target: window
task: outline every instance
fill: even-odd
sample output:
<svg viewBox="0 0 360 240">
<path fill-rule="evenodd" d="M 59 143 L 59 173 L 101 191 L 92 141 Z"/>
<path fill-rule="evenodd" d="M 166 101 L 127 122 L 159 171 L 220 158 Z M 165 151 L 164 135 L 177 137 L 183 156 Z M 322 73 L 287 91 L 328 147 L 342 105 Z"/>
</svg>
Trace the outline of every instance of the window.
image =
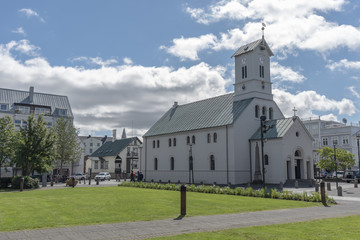
<svg viewBox="0 0 360 240">
<path fill-rule="evenodd" d="M 258 118 L 259 118 L 259 107 L 257 104 L 255 107 L 255 117 Z"/>
<path fill-rule="evenodd" d="M 21 125 L 21 120 L 15 120 L 15 127 L 20 127 Z"/>
<path fill-rule="evenodd" d="M 161 141 L 157 140 L 157 148 L 161 147 L 160 146 L 160 142 Z"/>
<path fill-rule="evenodd" d="M 8 104 L 0 104 L 0 110 L 5 111 L 9 110 L 8 109 Z"/>
<path fill-rule="evenodd" d="M 27 126 L 27 121 L 22 121 L 22 128 L 26 128 Z"/>
<path fill-rule="evenodd" d="M 109 162 L 107 161 L 105 161 L 105 169 L 108 169 L 109 167 Z"/>
<path fill-rule="evenodd" d="M 265 106 L 262 108 L 262 115 L 265 116 L 266 116 L 266 114 L 267 110 Z"/>
<path fill-rule="evenodd" d="M 259 70 L 260 78 L 264 78 L 264 66 L 260 65 L 259 68 Z"/>
<path fill-rule="evenodd" d="M 158 160 L 156 157 L 154 160 L 154 170 L 158 170 Z"/>
<path fill-rule="evenodd" d="M 195 144 L 195 136 L 193 134 L 192 139 L 192 144 Z"/>
<path fill-rule="evenodd" d="M 105 161 L 101 161 L 100 164 L 100 168 L 103 169 L 106 167 L 104 165 Z"/>
<path fill-rule="evenodd" d="M 172 141 L 170 137 L 169 139 L 169 147 L 173 146 L 172 145 Z"/>
<path fill-rule="evenodd" d="M 30 107 L 26 106 L 15 106 L 15 111 L 20 113 L 29 114 L 30 112 Z"/>
<path fill-rule="evenodd" d="M 190 138 L 191 137 L 187 136 L 187 145 L 191 144 L 190 143 Z"/>
<path fill-rule="evenodd" d="M 175 148 L 176 144 L 176 138 L 173 138 L 173 145 Z"/>
<path fill-rule="evenodd" d="M 35 114 L 50 114 L 50 109 L 48 108 L 43 108 L 35 107 Z"/>
<path fill-rule="evenodd" d="M 347 136 L 343 136 L 342 139 L 342 144 L 344 145 L 348 145 L 349 143 L 349 137 Z"/>
<path fill-rule="evenodd" d="M 268 155 L 265 155 L 264 158 L 264 163 L 265 165 L 269 165 L 269 159 Z"/>
<path fill-rule="evenodd" d="M 210 143 L 211 141 L 211 134 L 209 132 L 207 135 L 207 143 Z"/>
<path fill-rule="evenodd" d="M 242 66 L 242 79 L 247 78 L 247 66 Z"/>
<path fill-rule="evenodd" d="M 210 158 L 210 170 L 215 170 L 215 159 L 214 155 L 211 155 Z"/>
<path fill-rule="evenodd" d="M 269 119 L 272 120 L 273 118 L 273 109 L 271 108 L 269 108 Z"/>
<path fill-rule="evenodd" d="M 91 147 L 89 150 L 90 155 L 92 152 L 93 154 L 93 149 Z"/>
<path fill-rule="evenodd" d="M 324 146 L 328 146 L 328 138 L 323 138 L 322 141 L 322 145 Z"/>
<path fill-rule="evenodd" d="M 170 170 L 174 170 L 174 157 L 171 157 L 170 160 Z"/>
<path fill-rule="evenodd" d="M 338 145 L 338 137 L 336 136 L 334 137 L 332 137 L 332 141 L 333 145 Z"/>
<path fill-rule="evenodd" d="M 98 161 L 95 161 L 95 163 L 94 168 L 97 169 L 98 169 Z"/>
<path fill-rule="evenodd" d="M 90 147 L 94 146 L 93 145 L 92 141 L 90 144 Z"/>
<path fill-rule="evenodd" d="M 215 144 L 217 141 L 217 133 L 214 133 L 213 136 L 213 140 Z"/>
<path fill-rule="evenodd" d="M 58 115 L 61 116 L 66 116 L 67 114 L 67 110 L 65 109 L 58 109 Z"/>
<path fill-rule="evenodd" d="M 153 140 L 153 148 L 155 148 L 155 140 Z"/>
</svg>

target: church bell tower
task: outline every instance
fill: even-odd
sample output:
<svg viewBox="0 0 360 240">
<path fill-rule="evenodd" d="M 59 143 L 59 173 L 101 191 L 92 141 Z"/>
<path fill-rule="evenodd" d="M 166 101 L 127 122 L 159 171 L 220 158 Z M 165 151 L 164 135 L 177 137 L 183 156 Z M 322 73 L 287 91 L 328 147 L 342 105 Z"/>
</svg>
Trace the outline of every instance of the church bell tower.
<svg viewBox="0 0 360 240">
<path fill-rule="evenodd" d="M 241 47 L 231 56 L 235 58 L 235 73 L 234 96 L 234 101 L 238 101 L 250 98 L 260 98 L 268 100 L 273 100 L 272 89 L 270 78 L 270 57 L 274 55 L 266 42 L 263 34 L 261 39 L 258 40 L 245 45 Z M 262 29 L 264 32 L 264 24 Z"/>
</svg>

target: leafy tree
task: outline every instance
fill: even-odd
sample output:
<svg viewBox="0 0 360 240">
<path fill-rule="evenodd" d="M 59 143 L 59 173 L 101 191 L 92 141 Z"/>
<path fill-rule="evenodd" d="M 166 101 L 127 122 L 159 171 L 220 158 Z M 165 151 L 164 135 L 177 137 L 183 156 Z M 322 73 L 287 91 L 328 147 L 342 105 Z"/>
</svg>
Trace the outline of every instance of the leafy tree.
<svg viewBox="0 0 360 240">
<path fill-rule="evenodd" d="M 330 171 L 335 171 L 336 168 L 334 149 L 329 147 L 322 147 L 324 148 L 317 150 L 320 154 L 320 159 L 318 163 L 317 162 L 318 167 L 322 169 L 326 169 Z M 346 170 L 355 164 L 354 154 L 351 153 L 343 149 L 340 149 L 336 148 L 336 160 L 338 163 L 338 169 Z"/>
<path fill-rule="evenodd" d="M 12 119 L 8 116 L 4 116 L 6 117 L 0 118 L 0 168 L 8 165 L 14 160 L 15 156 L 15 151 L 16 137 L 17 133 L 15 132 L 14 125 Z M 1 185 L 1 170 L 0 172 L 0 187 Z"/>
<path fill-rule="evenodd" d="M 62 176 L 62 168 L 64 164 L 71 163 L 80 159 L 82 152 L 83 152 L 78 139 L 78 133 L 77 129 L 73 125 L 71 119 L 67 118 L 59 118 L 54 126 L 54 130 L 56 138 L 55 147 L 55 154 L 56 158 L 60 163 L 60 173 Z"/>
<path fill-rule="evenodd" d="M 53 134 L 47 127 L 43 120 L 42 114 L 41 116 L 40 114 L 36 120 L 33 114 L 28 117 L 27 126 L 24 128 L 20 129 L 20 134 L 19 141 L 16 154 L 16 160 L 17 166 L 21 167 L 23 176 L 29 176 L 34 170 L 40 173 L 44 172 L 48 172 L 51 170 L 54 159 L 54 147 L 55 139 Z"/>
</svg>

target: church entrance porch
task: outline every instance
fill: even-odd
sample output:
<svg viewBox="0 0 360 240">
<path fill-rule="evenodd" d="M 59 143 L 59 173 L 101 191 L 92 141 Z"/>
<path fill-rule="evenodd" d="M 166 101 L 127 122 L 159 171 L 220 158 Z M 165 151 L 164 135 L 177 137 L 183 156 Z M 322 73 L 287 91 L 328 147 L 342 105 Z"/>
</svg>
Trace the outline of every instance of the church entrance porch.
<svg viewBox="0 0 360 240">
<path fill-rule="evenodd" d="M 295 152 L 294 156 L 295 172 L 295 179 L 301 179 L 302 175 L 303 175 L 302 172 L 302 159 L 301 155 L 302 156 L 300 151 L 298 150 L 296 151 Z"/>
</svg>

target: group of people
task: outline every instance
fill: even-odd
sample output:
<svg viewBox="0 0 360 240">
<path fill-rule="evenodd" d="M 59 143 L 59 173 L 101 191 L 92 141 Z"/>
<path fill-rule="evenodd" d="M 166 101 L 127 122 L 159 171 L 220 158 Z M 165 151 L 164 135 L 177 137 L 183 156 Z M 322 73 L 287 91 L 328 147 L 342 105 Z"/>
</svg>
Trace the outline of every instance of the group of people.
<svg viewBox="0 0 360 240">
<path fill-rule="evenodd" d="M 140 182 L 143 181 L 143 176 L 142 172 L 138 171 L 136 173 L 133 171 L 131 171 L 130 176 L 130 181 L 134 182 L 136 181 Z"/>
</svg>

